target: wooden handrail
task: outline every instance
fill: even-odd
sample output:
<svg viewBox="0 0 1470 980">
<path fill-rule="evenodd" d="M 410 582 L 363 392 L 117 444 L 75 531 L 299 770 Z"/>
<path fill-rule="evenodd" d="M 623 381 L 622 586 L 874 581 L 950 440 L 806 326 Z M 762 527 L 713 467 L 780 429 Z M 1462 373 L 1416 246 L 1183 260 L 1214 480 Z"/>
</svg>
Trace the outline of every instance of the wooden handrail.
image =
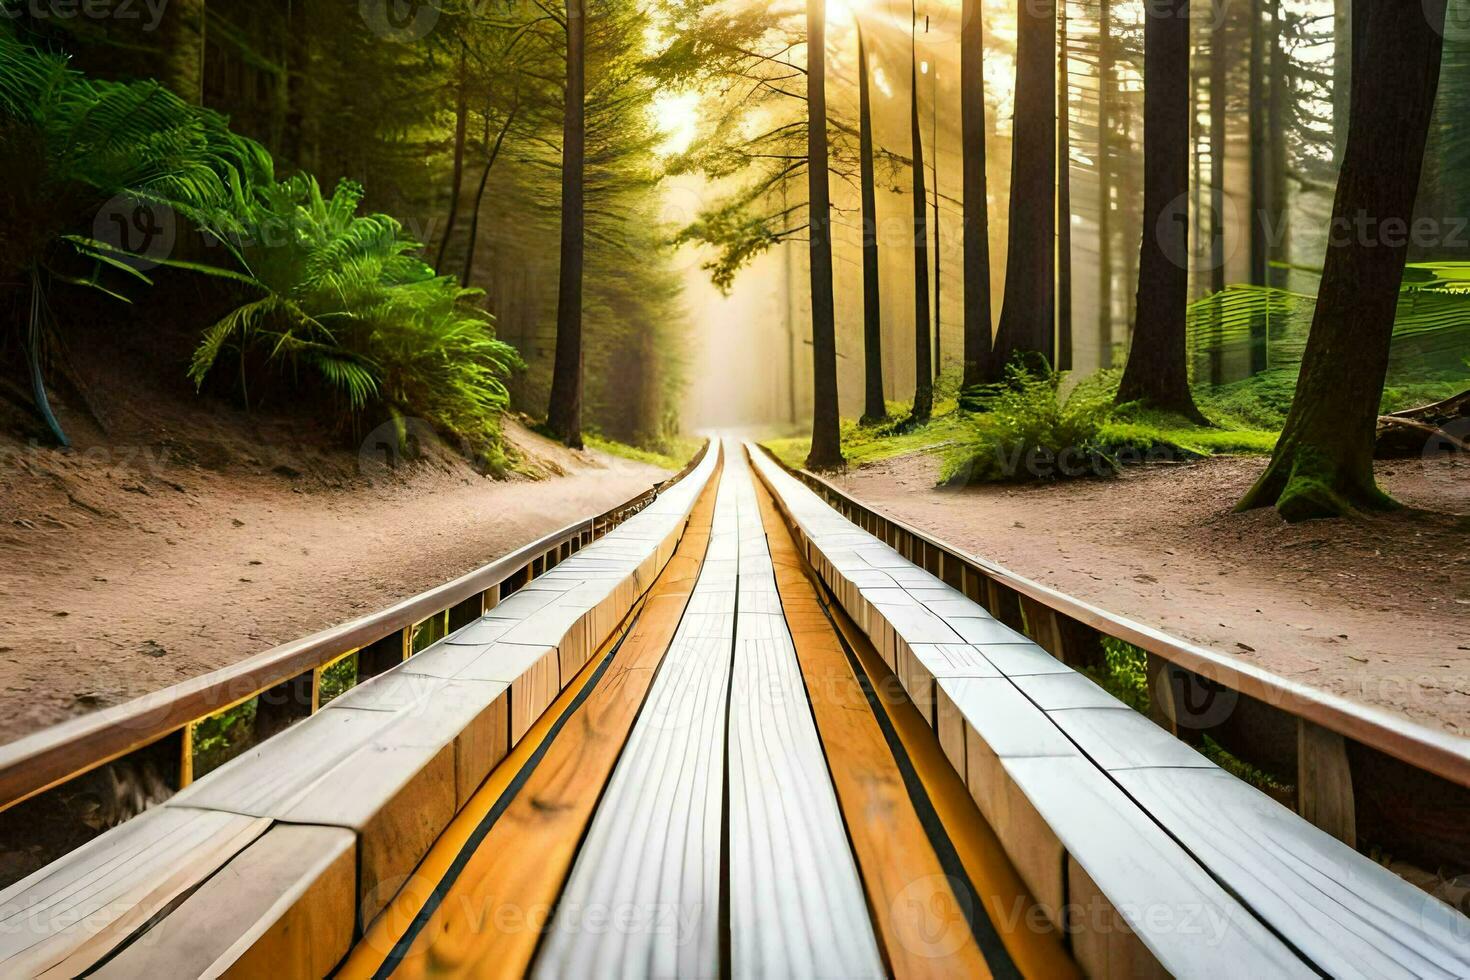
<svg viewBox="0 0 1470 980">
<path fill-rule="evenodd" d="M 812 472 L 792 469 L 764 445 L 760 448 L 779 466 L 823 497 L 881 520 L 916 541 L 1059 614 L 1113 638 L 1127 642 L 1178 667 L 1336 733 L 1458 785 L 1470 788 L 1470 739 L 1427 727 L 1382 709 L 1349 700 L 1177 638 L 1152 627 L 1119 616 L 1017 574 L 993 562 L 962 551 L 921 530 L 878 511 Z"/>
<path fill-rule="evenodd" d="M 388 607 L 273 648 L 223 668 L 124 703 L 69 720 L 0 747 L 0 811 L 153 743 L 187 726 L 420 623 L 516 577 L 541 558 L 568 546 L 585 544 L 649 505 L 664 488 L 685 478 L 703 458 L 709 447 L 708 441 L 677 475 L 600 515 L 573 523 L 463 576 Z"/>
</svg>

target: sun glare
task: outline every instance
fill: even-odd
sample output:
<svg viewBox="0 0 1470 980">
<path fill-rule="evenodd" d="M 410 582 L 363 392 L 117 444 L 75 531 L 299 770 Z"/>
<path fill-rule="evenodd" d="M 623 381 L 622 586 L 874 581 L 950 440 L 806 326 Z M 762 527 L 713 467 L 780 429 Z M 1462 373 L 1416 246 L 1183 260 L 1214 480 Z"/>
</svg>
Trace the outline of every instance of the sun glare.
<svg viewBox="0 0 1470 980">
<path fill-rule="evenodd" d="M 655 124 L 664 138 L 659 148 L 660 155 L 671 156 L 684 152 L 692 143 L 697 133 L 699 93 L 694 92 L 660 94 L 654 101 L 652 108 Z"/>
</svg>

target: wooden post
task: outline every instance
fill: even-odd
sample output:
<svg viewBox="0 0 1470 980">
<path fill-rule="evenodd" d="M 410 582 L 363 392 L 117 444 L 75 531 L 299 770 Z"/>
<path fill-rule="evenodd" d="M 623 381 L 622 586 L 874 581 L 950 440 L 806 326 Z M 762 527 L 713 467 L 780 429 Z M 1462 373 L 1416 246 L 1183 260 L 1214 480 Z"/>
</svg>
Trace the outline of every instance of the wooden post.
<svg viewBox="0 0 1470 980">
<path fill-rule="evenodd" d="M 1162 728 L 1177 736 L 1179 732 L 1176 722 L 1175 692 L 1172 665 L 1157 655 L 1149 653 L 1146 659 L 1146 667 L 1149 698 L 1149 717 Z"/>
<path fill-rule="evenodd" d="M 1356 847 L 1355 798 L 1344 736 L 1302 719 L 1298 719 L 1298 751 L 1297 810 L 1304 819 L 1352 847 Z"/>
<path fill-rule="evenodd" d="M 256 742 L 262 741 L 287 727 L 295 721 L 310 715 L 314 709 L 315 698 L 314 681 L 315 671 L 308 671 L 281 683 L 261 693 L 258 697 L 254 728 Z"/>
<path fill-rule="evenodd" d="M 378 675 L 404 661 L 408 657 L 404 631 L 397 631 L 359 650 L 358 669 L 359 681 Z"/>
</svg>

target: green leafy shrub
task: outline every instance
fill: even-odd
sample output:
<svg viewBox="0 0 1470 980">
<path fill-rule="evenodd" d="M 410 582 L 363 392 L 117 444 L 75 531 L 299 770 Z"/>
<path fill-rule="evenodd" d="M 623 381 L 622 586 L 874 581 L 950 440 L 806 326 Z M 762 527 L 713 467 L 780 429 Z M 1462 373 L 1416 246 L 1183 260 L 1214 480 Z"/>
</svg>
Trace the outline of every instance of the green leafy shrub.
<svg viewBox="0 0 1470 980">
<path fill-rule="evenodd" d="M 0 213 L 5 214 L 6 232 L 0 235 L 0 301 L 14 310 L 0 330 L 16 333 L 26 353 L 36 407 L 63 446 L 67 441 L 46 397 L 43 367 L 60 336 L 49 297 L 58 284 L 88 288 L 125 303 L 127 285 L 152 284 L 142 267 L 117 248 L 96 240 L 96 228 L 113 210 L 122 221 L 162 209 L 191 220 L 241 201 L 246 182 L 270 178 L 271 157 L 258 145 L 231 132 L 224 116 L 188 105 L 154 81 L 115 82 L 92 80 L 71 69 L 65 57 L 39 51 L 22 43 L 0 25 Z M 118 229 L 125 236 L 138 229 Z"/>
<path fill-rule="evenodd" d="M 948 454 L 940 479 L 952 485 L 979 482 L 1043 480 L 1111 475 L 1118 467 L 1101 442 L 1102 427 L 1111 415 L 1111 398 L 1103 385 L 1082 383 L 1064 398 L 1061 391 L 1065 375 L 1059 372 L 1034 373 L 1012 364 L 1003 383 L 965 392 L 964 402 L 975 410 L 965 418 L 967 431 L 956 448 Z"/>
<path fill-rule="evenodd" d="M 346 180 L 327 198 L 310 175 L 257 188 L 249 203 L 210 215 L 209 230 L 230 249 L 244 274 L 214 270 L 249 287 L 253 295 L 205 331 L 190 368 L 190 377 L 200 384 L 225 360 L 249 364 L 252 352 L 283 369 L 298 383 L 321 386 L 336 393 L 351 418 L 379 402 L 395 414 L 421 417 L 497 467 L 500 463 L 499 420 L 509 400 L 503 379 L 520 361 L 513 348 L 494 338 L 491 317 L 478 307 L 482 292 L 461 288 L 452 277 L 437 276 L 416 254 L 423 246 L 404 236 L 398 222 L 385 214 L 358 215 L 364 189 Z"/>
<path fill-rule="evenodd" d="M 210 274 L 248 292 L 241 303 L 205 331 L 188 373 L 199 384 L 223 361 L 233 361 L 242 388 L 262 366 L 278 370 L 302 390 L 329 390 L 341 404 L 343 423 L 356 424 L 370 406 L 384 406 L 394 417 L 420 417 L 494 468 L 504 463 L 499 423 L 509 399 L 504 380 L 520 362 L 513 348 L 495 338 L 491 317 L 481 309 L 482 294 L 436 274 L 416 255 L 421 249 L 389 215 L 358 215 L 363 189 L 345 181 L 327 198 L 308 174 L 277 183 L 272 158 L 262 146 L 232 132 L 224 116 L 185 103 L 153 81 L 111 82 L 93 80 L 69 68 L 65 57 L 36 51 L 0 26 L 0 206 L 13 233 L 0 235 L 0 291 L 25 291 L 4 331 L 21 328 L 37 407 L 63 445 L 67 441 L 47 402 L 42 371 L 49 343 L 59 338 L 46 296 L 56 283 L 87 287 L 126 303 L 126 286 L 151 285 L 155 266 Z M 138 207 L 185 221 L 228 252 L 219 263 L 189 262 L 163 254 L 138 254 L 138 241 L 98 241 L 99 217 L 113 202 L 128 216 Z"/>
</svg>

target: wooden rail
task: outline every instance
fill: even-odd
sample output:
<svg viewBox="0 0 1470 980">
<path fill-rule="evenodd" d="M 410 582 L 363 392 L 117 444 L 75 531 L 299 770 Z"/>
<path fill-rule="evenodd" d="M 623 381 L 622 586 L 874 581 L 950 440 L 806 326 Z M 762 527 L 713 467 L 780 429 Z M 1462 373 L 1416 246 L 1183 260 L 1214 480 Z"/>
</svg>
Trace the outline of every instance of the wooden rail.
<svg viewBox="0 0 1470 980">
<path fill-rule="evenodd" d="M 0 811 L 84 777 L 109 763 L 134 759 L 176 790 L 189 784 L 194 776 L 193 729 L 200 721 L 259 697 L 255 721 L 257 741 L 320 709 L 322 672 L 357 653 L 359 680 L 381 673 L 455 629 L 473 620 L 513 592 L 648 506 L 664 488 L 684 478 L 705 457 L 707 443 L 676 476 L 600 515 L 564 527 L 459 578 L 370 614 L 276 647 L 229 666 L 145 696 L 68 721 L 0 747 Z"/>
<path fill-rule="evenodd" d="M 1055 657 L 1078 669 L 1103 665 L 1103 638 L 1112 638 L 1143 650 L 1147 655 L 1151 718 L 1183 740 L 1198 744 L 1206 734 L 1239 759 L 1292 787 L 1288 803 L 1310 822 L 1355 847 L 1375 846 L 1427 869 L 1464 873 L 1470 864 L 1470 741 L 1274 674 L 1111 613 L 957 549 L 924 532 L 878 512 L 812 472 L 793 470 L 766 448 L 766 454 L 845 517 L 986 608 L 1006 624 L 1023 631 Z"/>
</svg>

